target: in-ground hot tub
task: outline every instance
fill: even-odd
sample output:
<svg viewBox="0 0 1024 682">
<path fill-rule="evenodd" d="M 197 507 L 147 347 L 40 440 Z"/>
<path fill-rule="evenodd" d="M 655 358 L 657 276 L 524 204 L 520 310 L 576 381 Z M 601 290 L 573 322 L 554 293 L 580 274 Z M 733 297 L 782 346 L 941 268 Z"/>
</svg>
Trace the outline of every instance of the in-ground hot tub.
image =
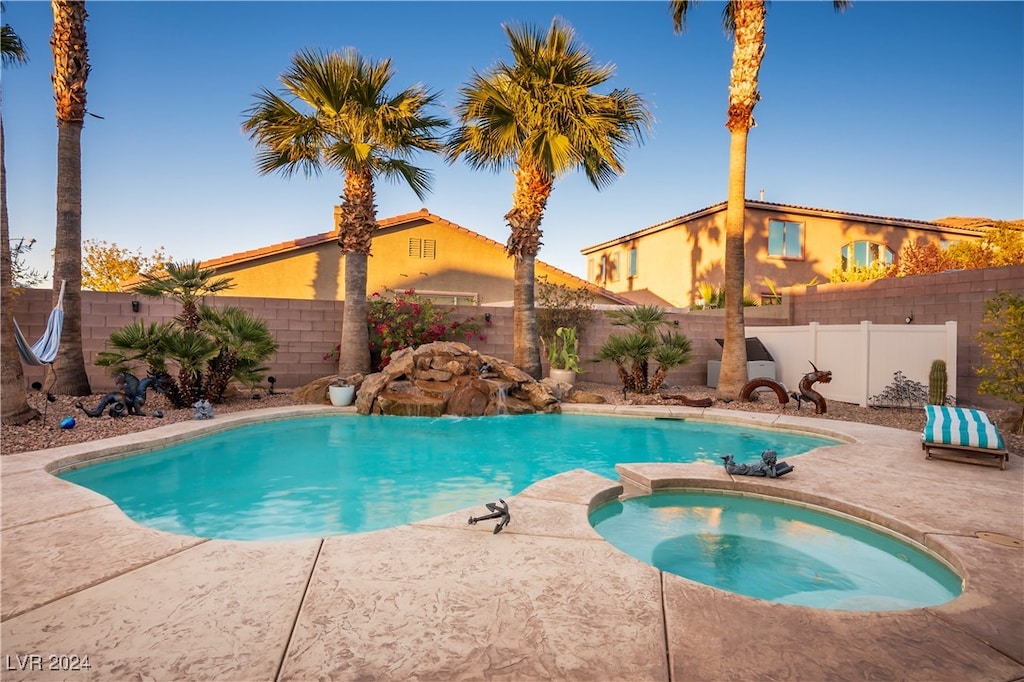
<svg viewBox="0 0 1024 682">
<path fill-rule="evenodd" d="M 657 491 L 649 495 L 612 501 L 595 509 L 589 518 L 595 530 L 617 548 L 664 571 L 717 588 L 768 601 L 819 608 L 852 611 L 904 610 L 945 603 L 962 594 L 962 580 L 948 564 L 921 546 L 877 526 L 815 507 L 747 493 L 685 489 Z"/>
</svg>

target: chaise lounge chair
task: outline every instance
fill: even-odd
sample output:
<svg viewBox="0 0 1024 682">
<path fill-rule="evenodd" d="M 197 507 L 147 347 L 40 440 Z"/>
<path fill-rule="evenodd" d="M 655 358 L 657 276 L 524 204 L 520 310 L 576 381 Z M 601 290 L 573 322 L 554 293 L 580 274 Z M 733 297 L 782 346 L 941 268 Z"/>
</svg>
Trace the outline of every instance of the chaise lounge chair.
<svg viewBox="0 0 1024 682">
<path fill-rule="evenodd" d="M 936 458 L 962 462 L 997 466 L 1005 470 L 1005 462 L 1009 459 L 1007 450 L 997 428 L 990 420 L 986 413 L 978 410 L 944 406 L 926 405 L 927 420 L 922 437 L 922 447 L 926 452 L 926 458 Z"/>
</svg>

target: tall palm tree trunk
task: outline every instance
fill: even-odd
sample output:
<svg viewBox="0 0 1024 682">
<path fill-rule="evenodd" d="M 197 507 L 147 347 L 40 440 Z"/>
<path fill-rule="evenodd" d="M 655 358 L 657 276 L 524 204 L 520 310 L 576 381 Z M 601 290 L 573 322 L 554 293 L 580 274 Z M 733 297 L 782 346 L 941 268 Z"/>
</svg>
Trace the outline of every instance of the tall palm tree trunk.
<svg viewBox="0 0 1024 682">
<path fill-rule="evenodd" d="M 366 373 L 370 371 L 370 355 L 368 327 L 368 305 L 366 295 L 368 254 L 364 252 L 351 252 L 345 255 L 345 296 L 342 320 L 342 331 L 339 355 L 339 376 L 347 376 L 357 373 Z"/>
<path fill-rule="evenodd" d="M 749 130 L 755 126 L 753 110 L 760 97 L 757 86 L 759 71 L 765 48 L 765 2 L 752 0 L 733 4 L 735 25 L 733 63 L 730 86 L 727 127 L 731 132 L 728 198 L 726 217 L 725 278 L 725 323 L 723 356 L 719 385 L 717 391 L 719 397 L 737 399 L 747 379 L 743 291 L 745 260 L 745 182 L 747 139 Z"/>
<path fill-rule="evenodd" d="M 0 298 L 0 315 L 2 319 L 0 350 L 0 419 L 4 425 L 16 425 L 23 424 L 39 416 L 39 412 L 28 404 L 23 370 L 18 350 L 14 341 L 13 320 L 13 267 L 10 245 L 5 163 L 4 158 L 5 153 L 3 123 L 0 117 Z"/>
<path fill-rule="evenodd" d="M 57 206 L 54 275 L 54 305 L 62 282 L 66 282 L 64 302 L 65 318 L 59 350 L 54 365 L 57 378 L 53 392 L 69 395 L 89 395 L 91 391 L 84 361 L 81 328 L 81 225 L 82 217 L 81 136 L 86 108 L 86 82 L 89 70 L 85 23 L 87 18 L 85 3 L 66 0 L 51 0 L 54 21 L 51 45 L 54 61 L 53 81 L 58 132 L 57 157 Z"/>
<path fill-rule="evenodd" d="M 77 396 L 92 394 L 85 365 L 82 340 L 81 257 L 81 122 L 58 121 L 57 197 L 57 212 L 54 275 L 54 305 L 56 305 L 61 282 L 65 282 L 64 308 L 65 314 L 59 349 L 54 365 L 56 380 L 53 393 Z"/>
<path fill-rule="evenodd" d="M 737 400 L 747 380 L 747 359 L 745 339 L 745 324 L 743 300 L 743 288 L 745 265 L 745 167 L 747 140 L 747 129 L 741 128 L 731 133 L 728 198 L 726 216 L 725 267 L 725 321 L 723 353 L 717 395 Z"/>
<path fill-rule="evenodd" d="M 525 254 L 514 258 L 513 340 L 513 364 L 535 379 L 540 379 L 542 371 L 535 305 L 535 290 L 533 284 L 535 280 L 535 255 Z"/>
<path fill-rule="evenodd" d="M 540 223 L 554 184 L 553 178 L 541 168 L 521 162 L 516 170 L 512 209 L 504 216 L 511 230 L 505 251 L 514 258 L 513 339 L 513 364 L 535 379 L 541 379 L 542 370 L 535 306 L 535 261 L 541 245 Z"/>
<path fill-rule="evenodd" d="M 339 375 L 346 376 L 357 373 L 366 373 L 371 371 L 368 326 L 368 304 L 366 295 L 368 262 L 373 234 L 377 228 L 374 184 L 372 172 L 368 169 L 347 172 L 343 200 L 339 217 L 339 245 L 345 256 L 345 296 L 342 321 L 342 333 L 339 352 Z"/>
</svg>

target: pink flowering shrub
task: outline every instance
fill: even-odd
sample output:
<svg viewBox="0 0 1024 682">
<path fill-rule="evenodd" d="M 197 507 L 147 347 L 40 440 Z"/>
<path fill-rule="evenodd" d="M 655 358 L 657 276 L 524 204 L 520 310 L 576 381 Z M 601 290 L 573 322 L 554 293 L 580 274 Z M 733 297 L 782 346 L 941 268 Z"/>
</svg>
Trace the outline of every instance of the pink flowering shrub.
<svg viewBox="0 0 1024 682">
<path fill-rule="evenodd" d="M 376 369 L 381 369 L 387 365 L 393 353 L 403 348 L 416 346 L 437 341 L 447 341 L 477 338 L 482 341 L 487 337 L 481 333 L 481 326 L 472 316 L 463 321 L 454 321 L 450 319 L 455 308 L 444 308 L 410 290 L 399 292 L 387 290 L 384 296 L 376 292 L 370 298 L 368 314 L 371 359 Z M 340 346 L 335 346 L 334 350 L 324 355 L 324 361 L 337 361 Z"/>
</svg>

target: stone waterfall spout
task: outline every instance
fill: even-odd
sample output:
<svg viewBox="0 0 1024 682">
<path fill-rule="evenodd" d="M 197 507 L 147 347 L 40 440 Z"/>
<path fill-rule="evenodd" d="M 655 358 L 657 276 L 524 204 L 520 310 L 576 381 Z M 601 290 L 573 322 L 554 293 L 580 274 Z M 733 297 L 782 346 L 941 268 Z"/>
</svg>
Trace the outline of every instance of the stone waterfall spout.
<svg viewBox="0 0 1024 682">
<path fill-rule="evenodd" d="M 392 355 L 389 363 L 381 372 L 365 377 L 359 389 L 355 404 L 359 413 L 416 416 L 476 416 L 560 411 L 559 399 L 547 384 L 538 382 L 514 365 L 498 358 L 481 354 L 465 344 L 456 342 L 436 342 L 399 351 Z"/>
</svg>

